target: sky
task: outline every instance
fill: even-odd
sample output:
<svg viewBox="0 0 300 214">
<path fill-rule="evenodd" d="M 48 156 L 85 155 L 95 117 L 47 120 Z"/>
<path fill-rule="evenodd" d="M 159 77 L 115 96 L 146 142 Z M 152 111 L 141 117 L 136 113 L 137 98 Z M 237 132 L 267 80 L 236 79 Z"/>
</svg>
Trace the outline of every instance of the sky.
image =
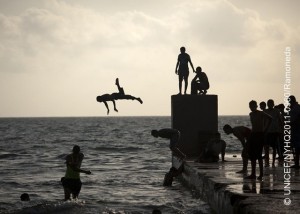
<svg viewBox="0 0 300 214">
<path fill-rule="evenodd" d="M 283 103 L 286 63 L 285 49 L 290 47 L 291 93 L 300 101 L 299 69 L 300 65 L 300 1 L 296 0 L 158 0 L 71 0 L 0 0 L 0 117 L 61 117 L 84 116 L 107 116 L 105 104 L 96 102 L 96 96 L 117 91 L 115 80 L 117 76 L 126 93 L 140 98 L 145 102 L 141 105 L 138 101 L 125 100 L 117 101 L 118 113 L 114 111 L 110 101 L 110 116 L 169 116 L 171 112 L 171 96 L 178 93 L 178 76 L 174 73 L 180 47 L 184 45 L 195 67 L 200 66 L 209 78 L 210 86 L 208 93 L 218 95 L 218 115 L 249 115 L 249 100 L 264 101 L 272 98 L 276 104 Z M 189 81 L 196 75 L 190 70 Z"/>
</svg>

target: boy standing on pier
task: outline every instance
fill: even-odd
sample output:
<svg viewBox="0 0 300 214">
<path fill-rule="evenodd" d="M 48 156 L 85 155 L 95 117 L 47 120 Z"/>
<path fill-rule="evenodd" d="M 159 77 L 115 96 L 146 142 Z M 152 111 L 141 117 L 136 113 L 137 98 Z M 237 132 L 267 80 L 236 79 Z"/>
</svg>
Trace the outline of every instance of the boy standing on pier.
<svg viewBox="0 0 300 214">
<path fill-rule="evenodd" d="M 251 161 L 251 174 L 248 176 L 244 178 L 247 179 L 256 179 L 256 160 L 258 160 L 259 166 L 260 174 L 257 178 L 258 180 L 262 180 L 263 176 L 263 164 L 262 153 L 264 141 L 264 133 L 268 128 L 272 120 L 271 116 L 262 111 L 257 110 L 257 102 L 253 100 L 249 102 L 249 107 L 251 111 L 249 115 L 250 115 L 250 118 L 252 126 L 252 131 L 249 138 L 249 157 Z"/>
<path fill-rule="evenodd" d="M 232 134 L 236 137 L 238 138 L 238 139 L 241 143 L 243 148 L 241 156 L 242 156 L 243 164 L 243 168 L 241 171 L 235 172 L 238 173 L 246 173 L 247 171 L 249 155 L 248 154 L 248 141 L 252 130 L 247 127 L 243 126 L 237 126 L 232 128 L 230 125 L 226 124 L 223 128 L 224 131 L 227 135 Z"/>
<path fill-rule="evenodd" d="M 184 94 L 186 94 L 187 89 L 188 85 L 188 81 L 189 71 L 188 63 L 189 63 L 193 70 L 194 73 L 195 71 L 189 54 L 186 53 L 186 51 L 185 47 L 181 47 L 180 50 L 181 53 L 178 56 L 177 64 L 176 65 L 175 72 L 179 77 L 179 95 L 183 94 L 182 93 L 182 81 L 184 80 L 185 83 L 184 88 Z"/>
</svg>

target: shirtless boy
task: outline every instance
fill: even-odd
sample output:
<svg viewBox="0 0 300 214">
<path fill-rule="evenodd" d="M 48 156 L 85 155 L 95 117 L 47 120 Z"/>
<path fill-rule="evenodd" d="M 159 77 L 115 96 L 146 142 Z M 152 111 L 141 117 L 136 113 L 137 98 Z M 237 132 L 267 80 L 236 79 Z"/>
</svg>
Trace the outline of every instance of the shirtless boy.
<svg viewBox="0 0 300 214">
<path fill-rule="evenodd" d="M 237 126 L 232 128 L 230 125 L 226 124 L 223 128 L 224 131 L 227 135 L 232 134 L 236 137 L 238 138 L 238 139 L 241 143 L 243 148 L 241 156 L 242 156 L 243 164 L 243 168 L 241 171 L 235 172 L 238 173 L 245 173 L 247 172 L 248 160 L 249 157 L 248 152 L 248 145 L 247 145 L 249 137 L 250 137 L 251 129 L 248 128 L 244 126 Z"/>
<path fill-rule="evenodd" d="M 263 176 L 263 164 L 262 153 L 264 141 L 264 134 L 265 132 L 268 128 L 272 120 L 271 116 L 262 111 L 257 110 L 257 102 L 253 100 L 249 102 L 249 107 L 251 111 L 249 115 L 250 115 L 251 125 L 252 123 L 252 131 L 249 138 L 249 158 L 251 161 L 251 174 L 248 176 L 244 178 L 247 179 L 256 179 L 256 160 L 258 160 L 260 174 L 257 178 L 258 180 L 262 180 Z"/>
</svg>

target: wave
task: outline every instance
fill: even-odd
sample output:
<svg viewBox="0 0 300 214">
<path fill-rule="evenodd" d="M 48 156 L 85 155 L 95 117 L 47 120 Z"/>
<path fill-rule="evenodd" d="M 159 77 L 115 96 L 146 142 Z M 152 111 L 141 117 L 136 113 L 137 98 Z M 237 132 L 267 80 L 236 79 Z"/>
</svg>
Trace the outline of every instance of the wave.
<svg viewBox="0 0 300 214">
<path fill-rule="evenodd" d="M 48 202 L 43 202 L 35 205 L 34 206 L 32 202 L 22 203 L 23 207 L 17 210 L 14 210 L 6 212 L 8 214 L 16 213 L 17 214 L 57 214 L 78 213 L 84 213 L 84 211 L 85 201 L 81 200 L 71 200 L 73 201 L 68 201 Z"/>
</svg>

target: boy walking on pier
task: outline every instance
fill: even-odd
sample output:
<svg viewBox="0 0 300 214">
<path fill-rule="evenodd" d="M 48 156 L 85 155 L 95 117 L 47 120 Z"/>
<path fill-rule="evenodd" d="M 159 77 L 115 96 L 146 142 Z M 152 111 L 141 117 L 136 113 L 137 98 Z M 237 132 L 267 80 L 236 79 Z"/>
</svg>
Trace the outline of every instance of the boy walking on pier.
<svg viewBox="0 0 300 214">
<path fill-rule="evenodd" d="M 250 118 L 252 126 L 252 131 L 249 138 L 249 157 L 251 161 L 251 174 L 248 176 L 244 178 L 247 179 L 256 179 L 256 160 L 258 160 L 260 174 L 257 178 L 258 180 L 262 180 L 263 176 L 263 163 L 262 154 L 264 139 L 264 133 L 268 128 L 272 120 L 271 116 L 262 111 L 257 110 L 257 102 L 253 100 L 249 102 L 249 107 L 251 111 L 249 115 L 250 115 Z"/>
</svg>

